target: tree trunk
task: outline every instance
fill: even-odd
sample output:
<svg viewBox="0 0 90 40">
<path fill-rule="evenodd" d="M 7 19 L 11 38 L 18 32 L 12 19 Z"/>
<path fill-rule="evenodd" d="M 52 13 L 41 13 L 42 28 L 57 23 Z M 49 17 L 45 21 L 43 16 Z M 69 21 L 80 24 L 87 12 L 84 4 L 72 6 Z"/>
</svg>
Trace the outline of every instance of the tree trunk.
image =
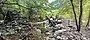
<svg viewBox="0 0 90 40">
<path fill-rule="evenodd" d="M 73 3 L 73 0 L 70 0 L 71 2 L 72 7 L 75 19 L 76 25 L 78 27 L 77 19 L 76 14 Z"/>
<path fill-rule="evenodd" d="M 88 20 L 86 26 L 87 28 L 89 26 L 90 18 L 90 11 L 89 9 L 89 13 Z"/>
<path fill-rule="evenodd" d="M 79 0 L 79 26 L 77 28 L 78 33 L 79 32 L 81 27 L 82 19 L 82 1 L 84 0 Z"/>
</svg>

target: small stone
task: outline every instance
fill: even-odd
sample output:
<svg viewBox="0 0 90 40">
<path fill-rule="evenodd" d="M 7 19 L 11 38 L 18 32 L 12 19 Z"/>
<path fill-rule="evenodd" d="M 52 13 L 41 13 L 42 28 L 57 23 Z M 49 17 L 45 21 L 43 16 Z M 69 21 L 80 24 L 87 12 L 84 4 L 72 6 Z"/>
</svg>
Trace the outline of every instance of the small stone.
<svg viewBox="0 0 90 40">
<path fill-rule="evenodd" d="M 7 35 L 11 33 L 6 33 L 3 35 Z"/>
<path fill-rule="evenodd" d="M 56 24 L 58 25 L 54 25 L 57 27 L 65 27 L 61 24 Z"/>
<path fill-rule="evenodd" d="M 52 33 L 48 32 L 45 34 L 49 35 Z"/>
<path fill-rule="evenodd" d="M 21 29 L 21 27 L 18 27 L 18 29 Z"/>
<path fill-rule="evenodd" d="M 90 27 L 88 27 L 88 30 L 90 30 Z"/>
<path fill-rule="evenodd" d="M 51 38 L 51 40 L 55 40 L 55 38 Z"/>
<path fill-rule="evenodd" d="M 0 23 L 4 22 L 4 20 L 0 20 Z"/>
<path fill-rule="evenodd" d="M 58 39 L 63 39 L 59 36 L 55 37 Z"/>
<path fill-rule="evenodd" d="M 54 34 L 54 38 L 55 37 L 58 35 Z"/>
<path fill-rule="evenodd" d="M 60 39 L 62 37 L 58 36 L 57 35 L 57 39 Z"/>
<path fill-rule="evenodd" d="M 50 38 L 48 37 L 46 37 L 46 40 L 50 40 Z"/>
<path fill-rule="evenodd" d="M 0 37 L 2 33 L 0 31 Z"/>
<path fill-rule="evenodd" d="M 64 29 L 63 29 L 61 30 L 55 31 L 55 34 L 58 34 L 68 30 Z"/>
<path fill-rule="evenodd" d="M 40 34 L 41 34 L 41 30 L 40 29 L 36 29 L 36 31 Z"/>
<path fill-rule="evenodd" d="M 23 39 L 18 39 L 21 40 Z"/>
<path fill-rule="evenodd" d="M 84 40 L 87 40 L 87 38 L 83 37 Z"/>
</svg>

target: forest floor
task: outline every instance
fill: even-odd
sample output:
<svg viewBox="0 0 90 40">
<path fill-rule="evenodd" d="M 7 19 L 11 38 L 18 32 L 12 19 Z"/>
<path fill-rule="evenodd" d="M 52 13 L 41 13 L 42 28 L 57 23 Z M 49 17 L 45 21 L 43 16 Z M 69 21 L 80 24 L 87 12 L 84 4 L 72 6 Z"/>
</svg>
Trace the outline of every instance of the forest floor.
<svg viewBox="0 0 90 40">
<path fill-rule="evenodd" d="M 12 14 L 12 18 L 9 18 L 9 16 L 6 17 L 9 19 L 4 20 L 0 20 L 0 40 L 90 40 L 90 30 L 88 27 L 87 29 L 84 27 L 82 27 L 80 32 L 77 32 L 76 30 L 76 26 L 74 20 L 70 19 L 66 19 L 56 20 L 58 19 L 54 20 L 50 20 L 53 18 L 49 18 L 51 19 L 47 21 L 48 20 L 44 21 L 45 23 L 44 22 L 45 25 L 43 26 L 47 26 L 41 29 L 36 26 L 38 25 L 33 25 L 33 23 L 28 20 L 24 17 L 20 16 L 20 14 L 15 12 L 12 12 L 11 16 Z M 50 22 L 50 21 L 55 24 L 56 25 L 52 25 Z M 44 23 L 42 22 L 41 22 L 42 24 Z M 40 23 L 39 21 L 38 23 Z"/>
<path fill-rule="evenodd" d="M 27 24 L 29 21 L 25 23 L 25 20 L 22 20 L 21 19 L 17 21 L 15 20 L 11 22 L 9 22 L 6 24 L 6 27 L 0 29 L 0 32 L 2 32 L 1 34 L 2 36 L 0 38 L 3 38 L 3 39 L 0 39 L 1 40 L 5 39 L 5 40 L 90 40 L 90 29 L 86 29 L 86 27 L 81 27 L 81 31 L 80 32 L 75 31 L 76 30 L 75 22 L 73 22 L 73 20 L 70 19 L 70 20 L 69 19 L 65 19 L 59 22 L 62 22 L 61 24 L 56 24 L 55 27 L 47 27 L 48 29 L 47 29 L 48 31 L 47 32 L 41 33 L 41 30 L 36 27 L 32 28 L 30 24 Z M 68 20 L 70 24 L 68 24 Z M 4 30 L 8 30 L 4 32 Z M 14 29 L 13 27 L 15 27 Z M 15 31 L 14 33 L 13 31 Z M 5 24 L 4 24 L 5 27 Z M 0 25 L 3 26 L 3 25 Z M 2 31 L 3 31 L 3 32 Z M 16 32 L 17 31 L 17 32 Z"/>
</svg>

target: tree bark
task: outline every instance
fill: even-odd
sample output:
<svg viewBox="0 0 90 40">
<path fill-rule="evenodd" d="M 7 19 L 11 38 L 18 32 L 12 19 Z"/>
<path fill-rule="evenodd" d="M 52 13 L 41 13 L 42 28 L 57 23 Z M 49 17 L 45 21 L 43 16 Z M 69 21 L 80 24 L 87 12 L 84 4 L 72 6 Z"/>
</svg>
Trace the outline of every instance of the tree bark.
<svg viewBox="0 0 90 40">
<path fill-rule="evenodd" d="M 88 20 L 86 26 L 87 28 L 89 26 L 90 18 L 90 11 L 89 9 L 89 13 Z"/>
<path fill-rule="evenodd" d="M 81 27 L 82 19 L 82 10 L 83 12 L 82 1 L 84 0 L 79 0 L 79 26 L 77 28 L 78 33 L 79 32 Z"/>
<path fill-rule="evenodd" d="M 75 19 L 76 26 L 78 27 L 77 19 L 76 14 L 73 3 L 73 0 L 70 0 L 71 2 L 72 7 Z"/>
</svg>

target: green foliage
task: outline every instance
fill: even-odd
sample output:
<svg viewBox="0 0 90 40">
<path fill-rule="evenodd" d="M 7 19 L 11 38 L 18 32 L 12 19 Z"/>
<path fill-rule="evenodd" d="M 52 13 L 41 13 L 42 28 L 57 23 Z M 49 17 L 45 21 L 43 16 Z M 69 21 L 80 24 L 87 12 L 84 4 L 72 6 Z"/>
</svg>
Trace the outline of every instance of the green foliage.
<svg viewBox="0 0 90 40">
<path fill-rule="evenodd" d="M 60 16 L 60 15 L 63 15 L 64 18 L 74 18 L 74 14 L 73 14 L 72 6 L 71 6 L 70 0 L 55 0 L 54 2 L 51 3 L 48 3 L 48 0 L 8 0 L 8 3 L 18 3 L 19 5 L 15 4 L 15 5 L 10 5 L 13 8 L 19 9 L 22 15 L 23 16 L 27 17 L 27 19 L 30 19 L 30 21 L 34 22 L 41 21 L 45 19 L 47 15 L 49 17 L 53 16 L 54 17 L 58 15 Z M 90 7 L 89 3 L 90 4 L 90 0 L 83 0 L 83 17 L 82 18 L 83 20 L 87 20 L 88 17 L 89 11 L 90 10 L 89 7 Z M 77 17 L 79 17 L 79 10 L 78 7 L 80 6 L 78 4 L 79 4 L 78 0 L 73 0 L 74 1 L 75 12 L 76 12 Z M 39 28 L 44 32 L 46 31 L 47 28 L 46 28 L 46 26 L 42 24 L 39 25 Z M 21 5 L 21 6 L 20 5 Z"/>
<path fill-rule="evenodd" d="M 17 3 L 23 6 L 24 6 L 24 7 L 21 7 L 17 5 L 11 5 L 13 8 L 16 8 L 20 10 L 21 13 L 23 16 L 26 16 L 28 19 L 38 21 L 37 19 L 39 19 L 40 16 L 42 19 L 45 19 L 46 14 L 49 18 L 50 16 L 54 16 L 58 14 L 58 15 L 63 15 L 65 18 L 74 18 L 71 3 L 70 2 L 70 0 L 55 0 L 54 2 L 51 3 L 48 3 L 48 0 L 8 0 L 8 3 Z M 89 12 L 89 7 L 90 5 L 89 4 L 90 4 L 90 1 L 89 0 L 85 0 L 83 1 L 83 8 L 84 10 L 83 10 L 83 19 L 87 19 L 88 16 L 87 16 Z M 79 12 L 78 12 L 78 6 L 80 6 L 78 5 L 79 2 L 78 2 L 78 0 L 73 0 L 74 1 L 75 10 L 77 14 L 77 18 L 79 14 Z M 27 8 L 24 8 L 24 7 L 27 7 Z M 27 9 L 28 8 L 28 9 Z M 87 14 L 86 14 L 87 13 Z"/>
<path fill-rule="evenodd" d="M 39 24 L 38 23 L 37 28 L 40 29 L 43 33 L 47 31 L 47 26 L 46 26 L 48 23 L 44 24 Z"/>
<path fill-rule="evenodd" d="M 23 6 L 23 7 L 16 5 L 10 5 L 14 8 L 15 8 L 19 9 L 22 15 L 27 17 L 28 19 L 35 20 L 35 18 L 38 18 L 38 15 L 39 17 L 41 13 L 41 16 L 43 12 L 41 11 L 44 11 L 44 6 L 42 5 L 47 3 L 47 0 L 8 0 L 8 3 L 18 3 L 18 4 Z M 36 15 L 37 15 L 37 16 L 36 17 Z"/>
<path fill-rule="evenodd" d="M 47 30 L 46 25 L 45 27 L 41 27 L 40 29 L 42 32 L 46 32 Z"/>
</svg>

